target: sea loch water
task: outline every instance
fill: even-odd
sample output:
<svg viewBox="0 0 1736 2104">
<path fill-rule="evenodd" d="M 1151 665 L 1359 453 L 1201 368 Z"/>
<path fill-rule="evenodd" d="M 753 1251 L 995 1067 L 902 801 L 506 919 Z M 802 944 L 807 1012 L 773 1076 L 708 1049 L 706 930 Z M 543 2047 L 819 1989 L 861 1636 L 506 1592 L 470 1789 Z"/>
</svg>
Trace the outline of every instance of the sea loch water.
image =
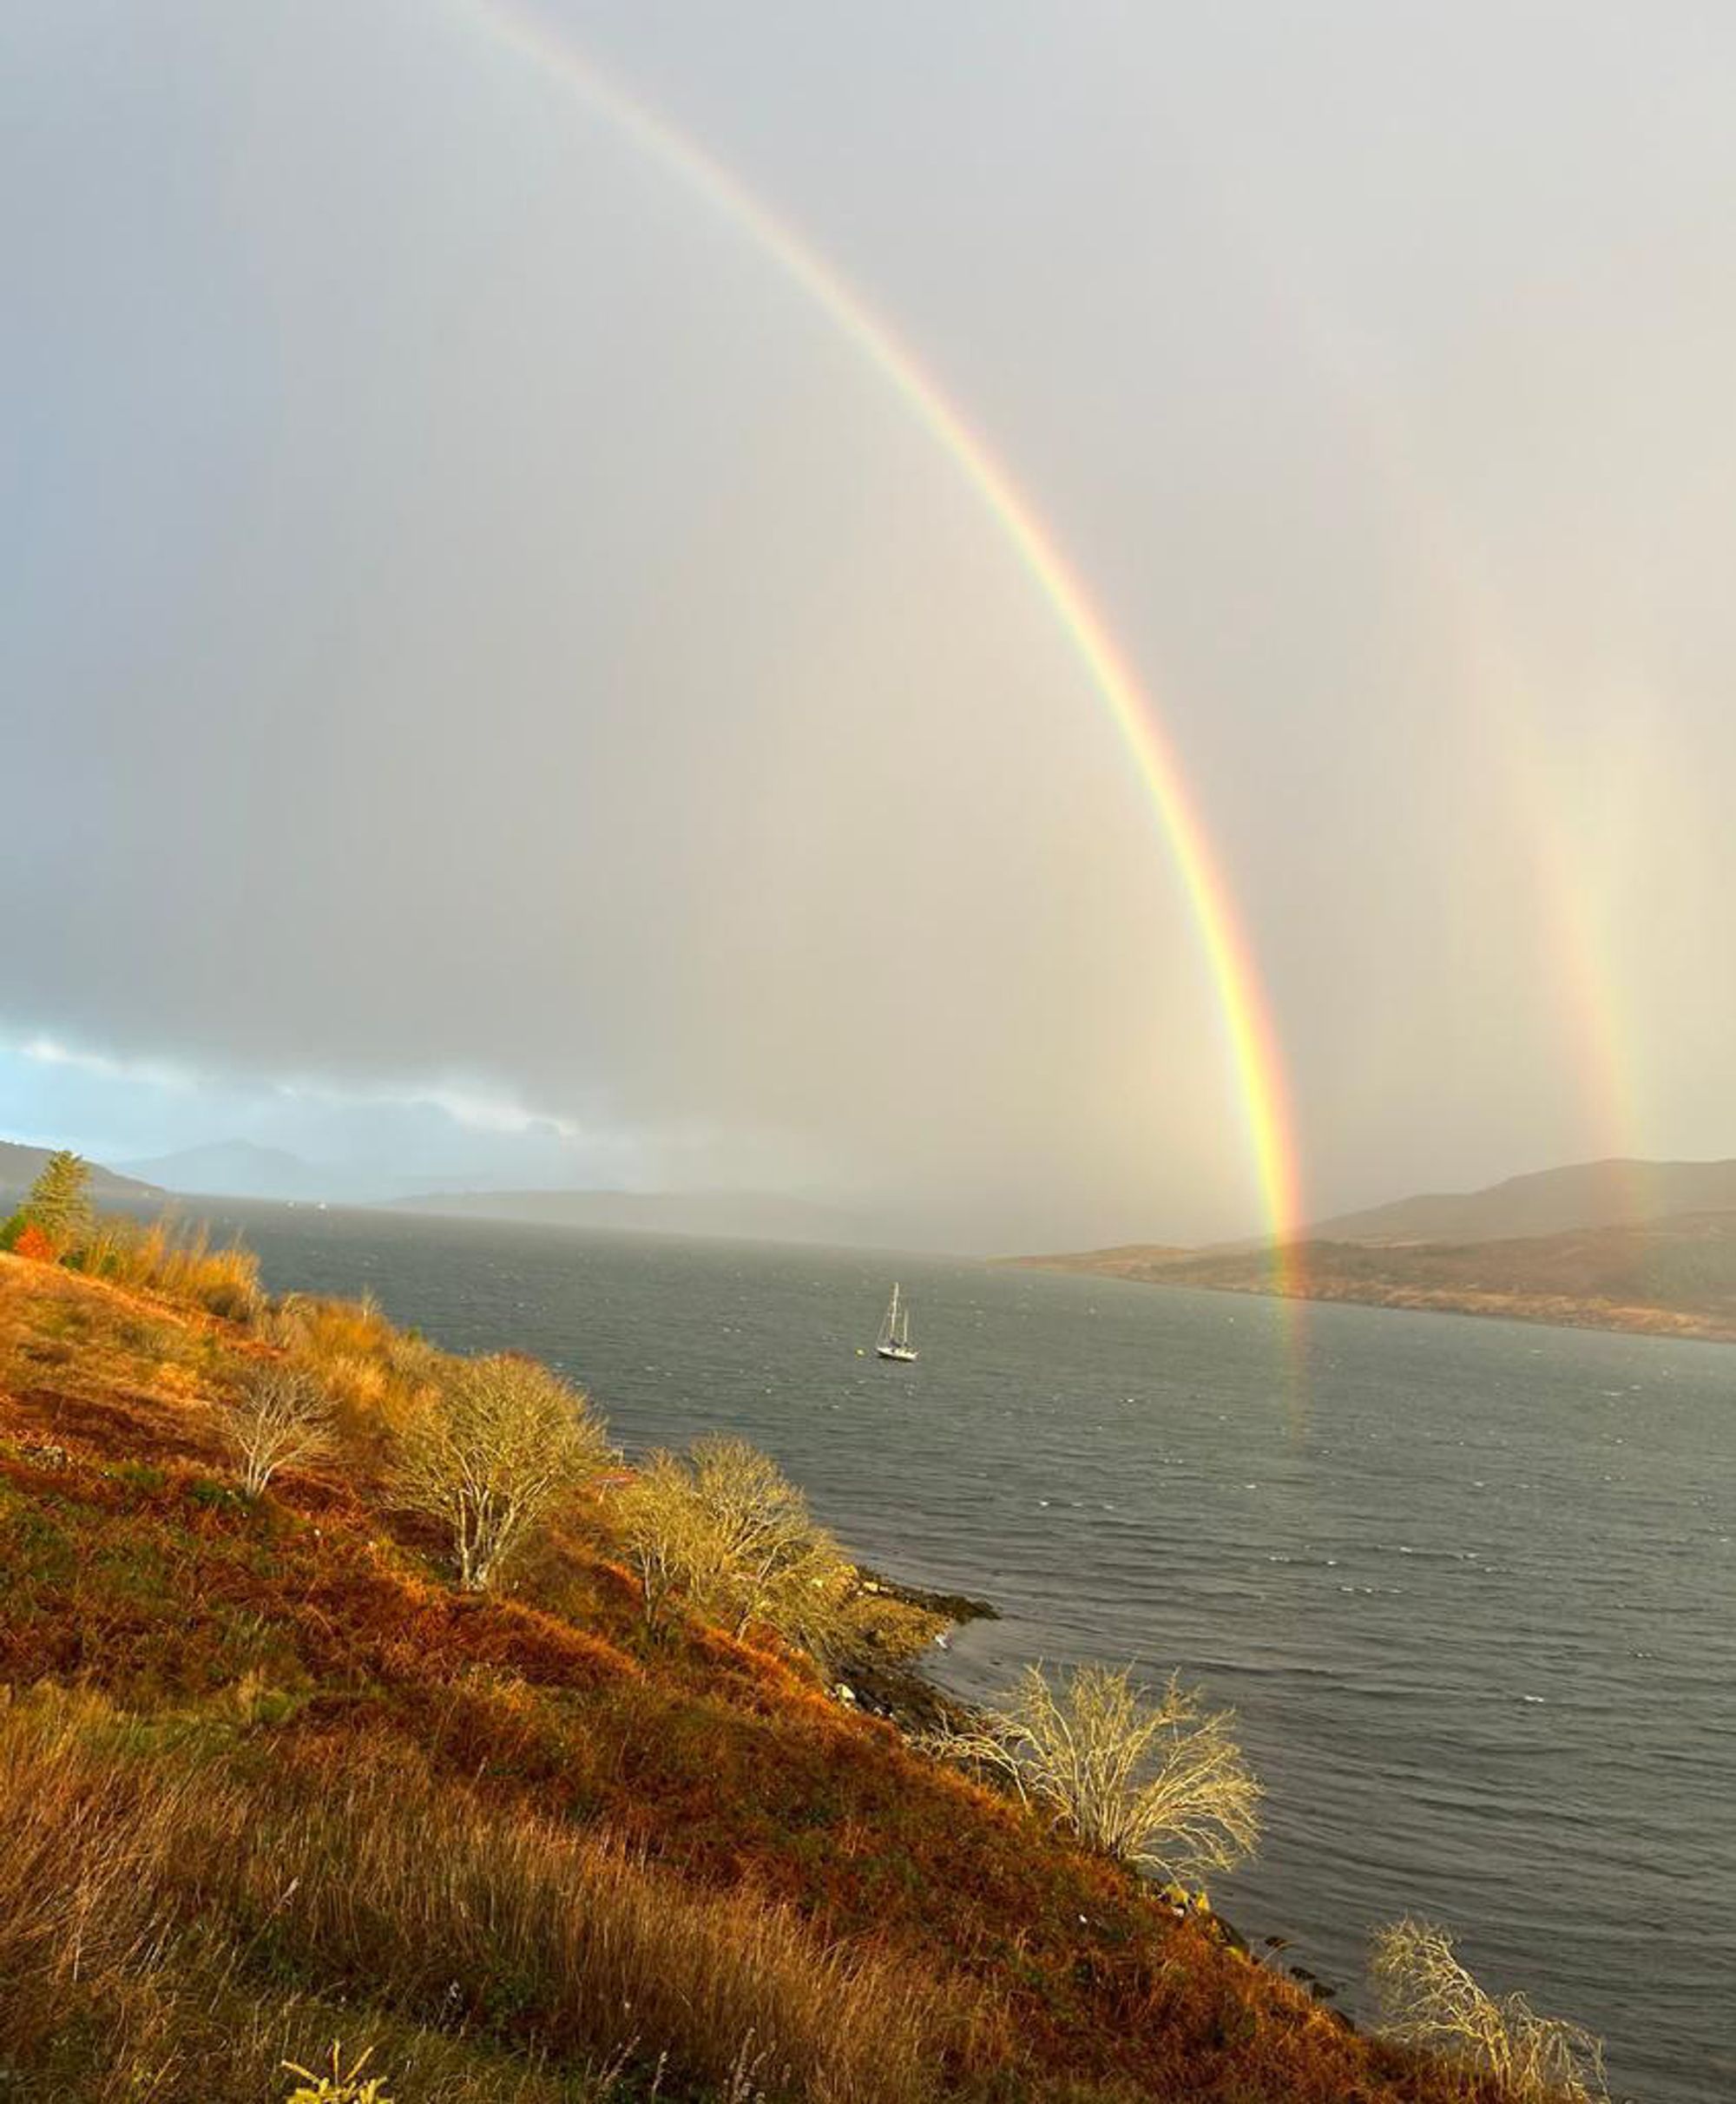
<svg viewBox="0 0 1736 2104">
<path fill-rule="evenodd" d="M 773 1452 L 852 1548 L 904 1577 L 992 1597 L 1005 1618 L 960 1631 L 937 1667 L 965 1693 L 991 1693 L 1031 1658 L 1175 1667 L 1238 1711 L 1242 1739 L 1269 1790 L 1266 1840 L 1257 1864 L 1214 1885 L 1220 1905 L 1253 1936 L 1278 1932 L 1358 2010 L 1370 1928 L 1407 1910 L 1452 1925 L 1479 1976 L 1606 2035 L 1614 2089 L 1658 2104 L 1725 2104 L 1736 2084 L 1736 1349 L 1351 1307 L 1313 1308 L 937 1261 L 251 1207 L 240 1218 L 274 1289 L 377 1292 L 391 1314 L 458 1350 L 513 1345 L 542 1353 L 590 1388 L 629 1450 L 727 1428 Z M 917 1365 L 884 1366 L 870 1350 L 894 1272 L 914 1299 Z"/>
</svg>

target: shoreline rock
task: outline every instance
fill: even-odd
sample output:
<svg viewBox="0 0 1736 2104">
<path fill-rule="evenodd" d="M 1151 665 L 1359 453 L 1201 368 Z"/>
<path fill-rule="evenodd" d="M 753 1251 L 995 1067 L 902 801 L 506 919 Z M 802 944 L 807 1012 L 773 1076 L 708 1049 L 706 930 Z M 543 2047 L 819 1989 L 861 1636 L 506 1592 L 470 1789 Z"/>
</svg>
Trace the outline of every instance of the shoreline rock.
<svg viewBox="0 0 1736 2104">
<path fill-rule="evenodd" d="M 973 1714 L 969 1706 L 936 1686 L 923 1671 L 924 1653 L 904 1657 L 863 1654 L 851 1660 L 833 1687 L 834 1694 L 858 1710 L 885 1720 L 908 1737 L 918 1737 L 944 1725 L 963 1726 Z M 988 1601 L 923 1588 L 866 1566 L 857 1567 L 861 1592 L 913 1609 L 946 1625 L 935 1640 L 944 1645 L 946 1631 L 973 1621 L 999 1619 L 999 1610 Z"/>
<path fill-rule="evenodd" d="M 891 1576 L 865 1565 L 857 1566 L 860 1589 L 866 1594 L 884 1595 L 944 1619 L 956 1627 L 973 1621 L 1000 1619 L 1000 1611 L 990 1601 L 970 1596 L 931 1590 Z"/>
</svg>

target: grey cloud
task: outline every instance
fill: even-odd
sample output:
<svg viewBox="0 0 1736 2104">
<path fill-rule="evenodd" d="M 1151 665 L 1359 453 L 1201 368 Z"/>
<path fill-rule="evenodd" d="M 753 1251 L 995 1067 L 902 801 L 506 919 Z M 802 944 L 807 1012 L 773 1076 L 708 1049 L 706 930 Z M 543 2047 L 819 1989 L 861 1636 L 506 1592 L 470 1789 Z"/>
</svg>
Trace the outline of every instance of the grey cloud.
<svg viewBox="0 0 1736 2104">
<path fill-rule="evenodd" d="M 654 1176 L 796 1180 L 982 1242 L 1235 1232 L 1257 1206 L 1220 1021 L 1177 878 L 1106 713 L 983 508 L 852 347 L 727 222 L 477 28 L 465 7 L 139 5 L 15 10 L 0 34 L 0 220 L 12 279 L 0 364 L 5 424 L 4 896 L 3 1023 L 260 1082 L 300 1075 L 355 1093 L 467 1075 L 617 1141 Z M 548 9 L 796 220 L 896 320 L 1038 496 L 1165 708 L 1270 981 L 1319 1208 L 1603 1150 L 1582 1035 L 1601 1000 L 1658 1152 L 1726 1152 L 1732 874 L 1718 788 L 1731 774 L 1733 616 L 1713 575 L 1734 460 L 1723 399 L 1736 307 L 1705 199 L 1728 193 L 1736 149 L 1703 86 L 1731 32 L 1683 10 L 1635 32 L 1626 10 L 1534 10 L 1345 9 L 1301 32 L 1282 10 L 832 10 Z M 1574 985 L 1537 841 L 1555 839 L 1601 986 Z M 1494 695 L 1457 577 L 1470 569 L 1524 689 Z"/>
</svg>

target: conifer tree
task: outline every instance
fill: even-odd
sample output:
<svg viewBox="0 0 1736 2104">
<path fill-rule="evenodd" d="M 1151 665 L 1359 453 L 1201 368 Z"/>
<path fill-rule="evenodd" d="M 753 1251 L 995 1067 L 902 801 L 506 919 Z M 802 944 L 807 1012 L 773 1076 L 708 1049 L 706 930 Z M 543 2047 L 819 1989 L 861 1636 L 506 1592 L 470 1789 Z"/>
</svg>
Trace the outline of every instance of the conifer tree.
<svg viewBox="0 0 1736 2104">
<path fill-rule="evenodd" d="M 69 1150 L 58 1150 L 50 1155 L 30 1189 L 21 1212 L 24 1224 L 36 1226 L 60 1252 L 72 1248 L 89 1236 L 95 1222 L 89 1193 L 90 1168 L 89 1163 Z"/>
</svg>

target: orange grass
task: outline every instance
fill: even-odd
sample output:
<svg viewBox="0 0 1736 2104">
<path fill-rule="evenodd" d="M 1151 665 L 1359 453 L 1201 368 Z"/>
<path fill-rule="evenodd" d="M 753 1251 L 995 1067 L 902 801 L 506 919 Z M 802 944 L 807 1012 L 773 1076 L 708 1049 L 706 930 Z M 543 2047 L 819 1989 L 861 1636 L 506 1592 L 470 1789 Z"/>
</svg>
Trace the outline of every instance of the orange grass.
<svg viewBox="0 0 1736 2104">
<path fill-rule="evenodd" d="M 0 1866 L 0 1980 L 18 1983 L 0 2015 L 0 2055 L 40 2056 L 69 1991 L 119 2002 L 128 1982 L 159 1972 L 189 1943 L 225 1951 L 235 1978 L 300 1982 L 438 2028 L 514 2044 L 580 2068 L 646 2054 L 681 2085 L 713 2094 L 741 2074 L 770 2096 L 825 2098 L 832 2104 L 913 2104 L 932 2094 L 944 2011 L 932 1995 L 871 1951 L 825 1948 L 790 1915 L 742 1893 L 696 1892 L 605 1840 L 569 1834 L 528 1815 L 486 1811 L 456 1786 L 436 1787 L 409 1762 L 354 1763 L 316 1789 L 306 1773 L 246 1778 L 235 1764 L 168 1751 L 147 1759 L 122 1719 L 39 1698 L 0 1720 L 0 1805 L 10 1841 Z"/>
<path fill-rule="evenodd" d="M 126 1216 L 104 1216 L 69 1259 L 73 1268 L 131 1290 L 149 1292 L 218 1316 L 244 1321 L 253 1319 L 265 1305 L 255 1254 L 238 1245 L 213 1249 L 204 1226 L 190 1226 L 166 1214 L 143 1227 Z"/>
</svg>

